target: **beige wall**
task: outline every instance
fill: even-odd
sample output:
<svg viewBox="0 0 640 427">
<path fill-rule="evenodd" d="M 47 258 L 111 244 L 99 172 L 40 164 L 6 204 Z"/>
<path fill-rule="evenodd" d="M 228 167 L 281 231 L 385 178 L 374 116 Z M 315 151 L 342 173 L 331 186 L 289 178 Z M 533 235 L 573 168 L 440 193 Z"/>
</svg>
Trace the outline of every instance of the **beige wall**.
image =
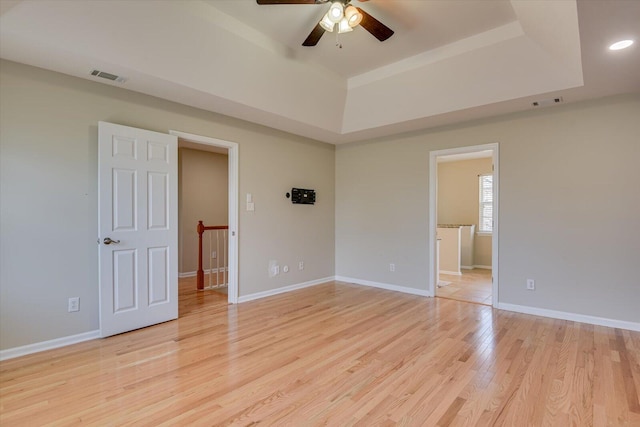
<svg viewBox="0 0 640 427">
<path fill-rule="evenodd" d="M 639 322 L 637 266 L 640 252 L 640 140 L 640 96 L 636 94 L 544 109 L 482 121 L 336 147 L 246 122 L 109 86 L 0 60 L 0 350 L 96 330 L 98 326 L 97 203 L 97 122 L 101 120 L 162 132 L 172 129 L 238 142 L 240 149 L 239 287 L 241 296 L 325 277 L 339 275 L 421 289 L 427 288 L 429 151 L 492 142 L 500 142 L 500 242 L 499 298 L 502 302 L 621 320 Z M 291 187 L 314 188 L 319 196 L 315 206 L 294 206 L 283 196 Z M 269 278 L 267 266 L 272 258 L 290 266 L 303 259 L 306 269 Z M 81 312 L 67 313 L 67 298 L 81 297 Z M 255 212 L 245 212 L 243 202 L 246 192 L 254 195 Z M 524 290 L 527 277 L 536 280 L 536 292 Z M 396 263 L 396 272 L 389 272 L 389 262 Z"/>
<path fill-rule="evenodd" d="M 239 146 L 239 201 L 244 201 L 246 193 L 253 193 L 256 211 L 246 212 L 241 202 L 239 212 L 239 291 L 241 296 L 332 276 L 334 272 L 334 229 L 335 147 L 261 126 L 114 87 L 1 60 L 0 72 L 0 350 L 98 330 L 97 161 L 97 123 L 101 120 L 165 133 L 172 129 L 237 142 Z M 315 206 L 294 206 L 283 196 L 292 187 L 314 188 L 319 196 Z M 267 264 L 273 259 L 292 266 L 303 259 L 306 269 L 291 268 L 290 272 L 270 279 Z M 80 296 L 80 313 L 67 313 L 67 298 Z"/>
<path fill-rule="evenodd" d="M 478 196 L 478 175 L 492 172 L 492 159 L 488 158 L 438 163 L 438 224 L 473 224 L 478 225 L 479 205 Z"/>
<path fill-rule="evenodd" d="M 197 227 L 198 221 L 202 220 L 205 225 L 228 225 L 228 155 L 224 154 L 184 148 L 180 148 L 178 165 L 179 183 L 179 272 L 183 274 L 197 272 L 198 260 L 198 238 Z M 203 236 L 203 267 L 206 271 L 209 267 L 209 259 L 207 255 L 209 250 L 209 238 L 214 231 L 207 231 Z M 220 252 L 219 262 L 221 267 L 225 267 L 222 245 L 219 250 L 213 249 Z M 216 259 L 214 263 L 212 268 L 216 268 Z M 214 239 L 213 246 L 217 245 Z"/>
<path fill-rule="evenodd" d="M 640 122 L 640 96 L 635 94 L 549 108 L 371 141 L 338 146 L 336 153 L 336 275 L 427 290 L 428 265 L 429 151 L 498 142 L 500 155 L 499 290 L 499 302 L 635 322 L 640 322 L 639 300 L 640 288 L 636 266 L 640 258 Z M 527 278 L 536 279 L 536 291 L 526 291 Z M 389 272 L 389 262 L 396 262 L 396 272 Z"/>
<path fill-rule="evenodd" d="M 438 163 L 438 183 L 437 224 L 475 224 L 478 232 L 479 206 L 479 187 L 478 175 L 492 173 L 492 158 L 484 158 Z M 472 265 L 491 266 L 492 262 L 491 255 L 491 235 L 476 235 L 474 239 L 474 252 Z"/>
</svg>

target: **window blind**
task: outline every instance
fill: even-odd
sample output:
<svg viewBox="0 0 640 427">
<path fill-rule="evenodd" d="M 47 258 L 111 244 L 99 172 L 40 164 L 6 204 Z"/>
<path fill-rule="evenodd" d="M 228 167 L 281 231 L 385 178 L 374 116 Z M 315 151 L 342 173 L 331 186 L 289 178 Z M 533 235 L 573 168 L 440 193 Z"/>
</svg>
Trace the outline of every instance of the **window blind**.
<svg viewBox="0 0 640 427">
<path fill-rule="evenodd" d="M 479 176 L 479 232 L 483 232 L 488 233 L 492 232 L 493 226 L 493 174 L 483 174 Z"/>
</svg>

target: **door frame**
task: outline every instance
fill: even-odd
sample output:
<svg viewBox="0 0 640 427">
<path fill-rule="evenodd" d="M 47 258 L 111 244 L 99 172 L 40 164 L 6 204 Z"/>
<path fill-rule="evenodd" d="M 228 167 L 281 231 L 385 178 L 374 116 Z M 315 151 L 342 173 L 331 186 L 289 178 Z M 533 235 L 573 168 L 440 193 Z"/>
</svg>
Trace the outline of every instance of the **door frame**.
<svg viewBox="0 0 640 427">
<path fill-rule="evenodd" d="M 239 295 L 238 276 L 238 208 L 238 186 L 239 162 L 238 143 L 205 136 L 188 133 L 180 131 L 170 130 L 169 134 L 190 142 L 198 144 L 218 147 L 228 149 L 228 218 L 229 234 L 228 238 L 229 248 L 228 273 L 228 303 L 233 304 L 237 304 Z"/>
<path fill-rule="evenodd" d="M 492 151 L 493 171 L 493 190 L 494 194 L 493 203 L 493 218 L 494 224 L 492 234 L 492 306 L 497 307 L 499 299 L 499 276 L 498 272 L 499 260 L 499 152 L 499 143 L 490 143 L 481 145 L 461 147 L 440 150 L 430 151 L 429 168 L 429 272 L 428 296 L 435 297 L 437 280 L 436 273 L 436 249 L 437 241 L 436 237 L 437 229 L 437 202 L 438 172 L 437 157 L 459 154 L 464 154 L 490 150 Z"/>
</svg>

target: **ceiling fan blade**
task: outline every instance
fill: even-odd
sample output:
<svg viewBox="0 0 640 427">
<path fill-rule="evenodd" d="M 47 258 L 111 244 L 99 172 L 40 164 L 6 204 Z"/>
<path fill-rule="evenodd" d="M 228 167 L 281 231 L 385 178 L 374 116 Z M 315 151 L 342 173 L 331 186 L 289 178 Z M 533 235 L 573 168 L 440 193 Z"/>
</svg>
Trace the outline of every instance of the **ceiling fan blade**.
<svg viewBox="0 0 640 427">
<path fill-rule="evenodd" d="M 317 45 L 318 42 L 325 32 L 325 30 L 321 27 L 322 26 L 318 23 L 303 43 L 302 45 L 305 46 L 313 46 Z"/>
<path fill-rule="evenodd" d="M 325 2 L 314 0 L 257 0 L 257 4 L 260 5 L 264 5 L 285 4 L 314 4 L 323 3 Z"/>
<path fill-rule="evenodd" d="M 357 10 L 364 16 L 360 24 L 363 27 L 381 42 L 386 40 L 394 34 L 394 31 L 389 28 L 360 8 L 358 6 Z"/>
</svg>

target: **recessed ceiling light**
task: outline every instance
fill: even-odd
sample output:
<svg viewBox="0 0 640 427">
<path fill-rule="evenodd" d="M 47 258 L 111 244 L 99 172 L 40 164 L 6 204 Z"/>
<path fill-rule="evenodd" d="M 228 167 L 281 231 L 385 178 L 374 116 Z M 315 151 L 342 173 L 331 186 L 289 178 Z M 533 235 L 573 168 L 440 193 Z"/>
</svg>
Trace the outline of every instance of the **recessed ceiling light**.
<svg viewBox="0 0 640 427">
<path fill-rule="evenodd" d="M 622 40 L 612 44 L 609 46 L 609 50 L 619 50 L 624 49 L 632 45 L 635 42 L 632 40 Z"/>
</svg>

